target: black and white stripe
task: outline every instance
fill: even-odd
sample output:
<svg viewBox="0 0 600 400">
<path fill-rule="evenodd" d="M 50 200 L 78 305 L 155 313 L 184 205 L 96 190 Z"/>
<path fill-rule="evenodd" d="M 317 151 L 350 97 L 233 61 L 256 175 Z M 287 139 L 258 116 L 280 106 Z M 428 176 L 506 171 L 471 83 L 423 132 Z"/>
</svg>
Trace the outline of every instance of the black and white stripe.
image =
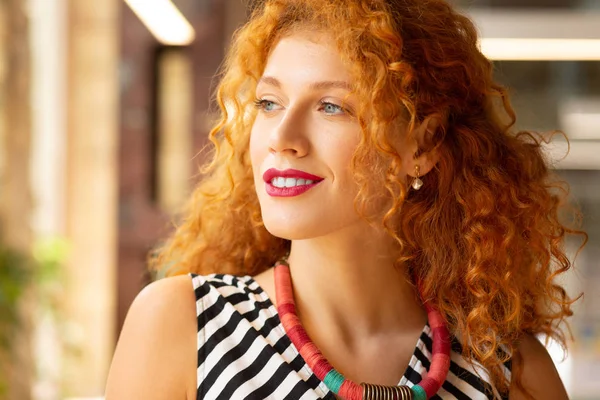
<svg viewBox="0 0 600 400">
<path fill-rule="evenodd" d="M 198 328 L 197 343 L 198 357 L 197 380 L 197 399 L 235 399 L 312 400 L 317 399 L 334 400 L 333 394 L 313 373 L 285 334 L 274 306 L 266 294 L 251 277 L 236 277 L 229 275 L 216 274 L 205 276 L 191 274 L 195 294 Z M 489 376 L 483 368 L 468 363 L 461 355 L 460 344 L 456 341 L 452 345 L 451 366 L 446 381 L 434 399 L 488 399 L 497 400 L 502 398 L 489 382 Z M 432 338 L 429 326 L 425 326 L 406 371 L 399 384 L 411 386 L 418 383 L 427 372 L 431 362 Z M 510 365 L 505 365 L 505 373 L 510 377 Z"/>
</svg>

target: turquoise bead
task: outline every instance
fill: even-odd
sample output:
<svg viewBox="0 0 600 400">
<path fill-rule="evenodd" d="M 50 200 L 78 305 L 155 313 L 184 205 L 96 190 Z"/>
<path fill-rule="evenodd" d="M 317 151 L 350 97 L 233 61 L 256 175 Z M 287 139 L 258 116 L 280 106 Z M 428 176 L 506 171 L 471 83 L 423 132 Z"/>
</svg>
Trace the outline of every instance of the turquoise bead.
<svg viewBox="0 0 600 400">
<path fill-rule="evenodd" d="M 413 400 L 427 400 L 427 396 L 425 391 L 421 386 L 417 385 L 411 387 L 411 390 L 413 394 Z"/>
<path fill-rule="evenodd" d="M 336 394 L 338 394 L 341 387 L 345 379 L 341 374 L 336 371 L 337 370 L 332 369 L 332 370 L 328 372 L 323 381 L 328 388 Z"/>
</svg>

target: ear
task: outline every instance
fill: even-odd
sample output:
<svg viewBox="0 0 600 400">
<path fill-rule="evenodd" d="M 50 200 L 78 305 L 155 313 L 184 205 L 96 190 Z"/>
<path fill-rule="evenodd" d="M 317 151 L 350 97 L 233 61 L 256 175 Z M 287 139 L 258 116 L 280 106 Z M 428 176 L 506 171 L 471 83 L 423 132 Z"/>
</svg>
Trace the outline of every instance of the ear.
<svg viewBox="0 0 600 400">
<path fill-rule="evenodd" d="M 430 172 L 435 166 L 439 159 L 439 154 L 434 146 L 432 149 L 432 140 L 436 132 L 440 126 L 440 117 L 434 114 L 425 118 L 422 123 L 417 126 L 413 131 L 411 135 L 411 143 L 412 157 L 406 160 L 406 166 L 408 175 L 412 177 L 416 177 L 416 167 L 418 164 L 419 170 L 419 176 L 423 176 Z"/>
</svg>

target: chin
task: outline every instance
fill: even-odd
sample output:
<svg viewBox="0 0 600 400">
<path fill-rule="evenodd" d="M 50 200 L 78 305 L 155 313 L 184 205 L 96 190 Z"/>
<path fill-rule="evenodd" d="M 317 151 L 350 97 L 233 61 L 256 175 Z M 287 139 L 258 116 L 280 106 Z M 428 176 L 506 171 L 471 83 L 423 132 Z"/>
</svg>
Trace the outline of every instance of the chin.
<svg viewBox="0 0 600 400">
<path fill-rule="evenodd" d="M 303 240 L 322 236 L 328 233 L 324 228 L 325 228 L 327 224 L 319 221 L 312 221 L 306 218 L 290 218 L 285 216 L 263 215 L 263 220 L 265 227 L 269 233 L 278 238 L 289 240 Z"/>
</svg>

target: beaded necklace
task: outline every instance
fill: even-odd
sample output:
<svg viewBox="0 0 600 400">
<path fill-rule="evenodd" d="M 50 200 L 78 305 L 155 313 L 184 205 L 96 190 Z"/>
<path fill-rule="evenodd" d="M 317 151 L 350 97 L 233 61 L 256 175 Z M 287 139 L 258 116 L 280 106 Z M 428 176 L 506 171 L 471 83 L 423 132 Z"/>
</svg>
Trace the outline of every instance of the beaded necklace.
<svg viewBox="0 0 600 400">
<path fill-rule="evenodd" d="M 275 267 L 275 287 L 278 313 L 285 332 L 315 375 L 335 394 L 346 400 L 427 400 L 435 395 L 445 380 L 450 366 L 450 335 L 445 325 L 442 315 L 434 308 L 429 305 L 425 304 L 428 315 L 428 321 L 433 333 L 433 342 L 432 361 L 427 377 L 418 384 L 411 387 L 405 386 L 384 386 L 365 383 L 357 384 L 345 378 L 342 374 L 335 370 L 312 341 L 303 327 L 297 314 L 292 285 L 289 264 L 284 260 L 280 260 Z"/>
</svg>

